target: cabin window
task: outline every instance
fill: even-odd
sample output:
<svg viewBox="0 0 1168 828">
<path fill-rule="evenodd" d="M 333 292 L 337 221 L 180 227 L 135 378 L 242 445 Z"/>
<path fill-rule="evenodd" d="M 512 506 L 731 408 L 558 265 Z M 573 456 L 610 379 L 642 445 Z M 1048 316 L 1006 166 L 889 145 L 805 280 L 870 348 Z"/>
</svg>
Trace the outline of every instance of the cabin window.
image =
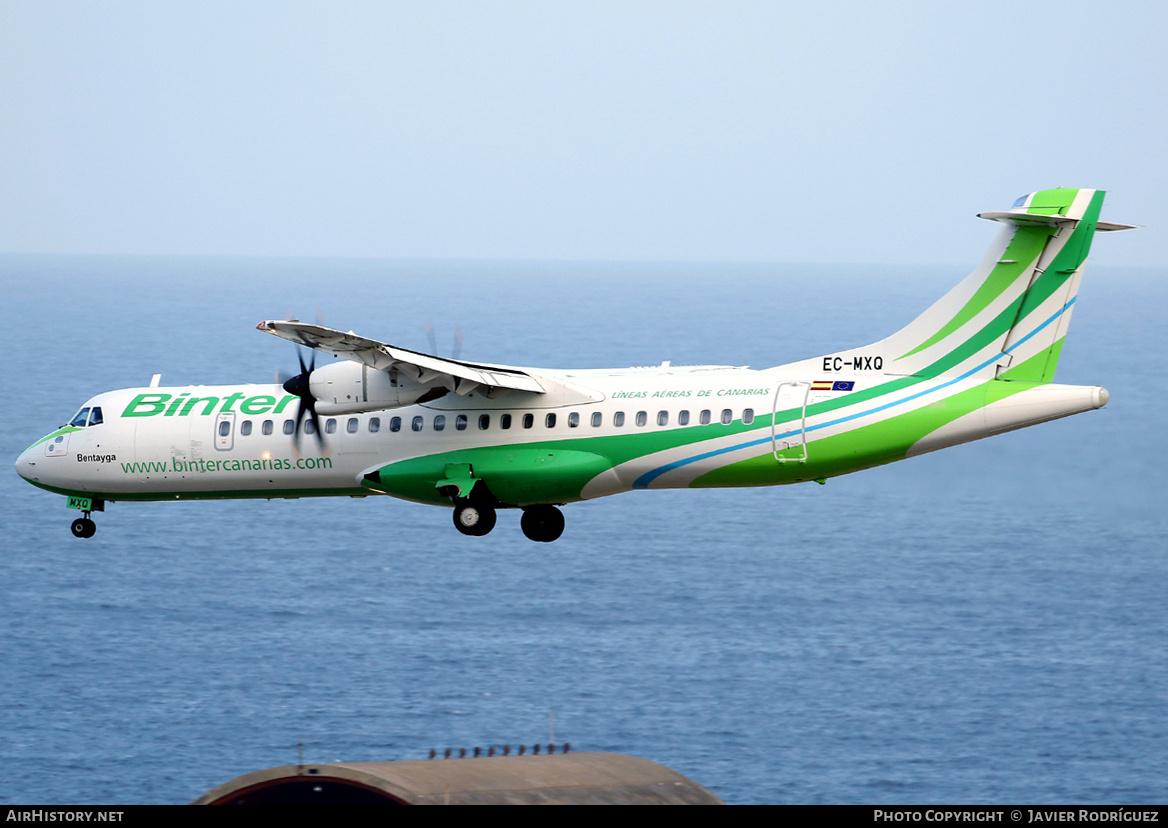
<svg viewBox="0 0 1168 828">
<path fill-rule="evenodd" d="M 645 426 L 647 423 L 647 412 L 643 411 L 639 411 L 636 415 L 635 420 L 636 426 L 641 427 Z"/>
<path fill-rule="evenodd" d="M 83 407 L 77 414 L 69 424 L 71 426 L 84 428 L 87 425 L 88 417 L 90 410 L 88 407 Z"/>
<path fill-rule="evenodd" d="M 568 424 L 570 428 L 575 428 L 579 426 L 580 417 L 578 412 L 574 412 L 569 414 L 568 420 Z"/>
<path fill-rule="evenodd" d="M 657 426 L 667 426 L 669 422 L 669 413 L 666 411 L 659 411 L 657 418 Z"/>
<path fill-rule="evenodd" d="M 100 406 L 96 406 L 91 409 L 88 424 L 91 426 L 101 425 L 103 421 L 102 411 Z"/>
<path fill-rule="evenodd" d="M 624 412 L 615 412 L 613 415 L 613 427 L 620 427 L 624 426 L 625 416 Z"/>
<path fill-rule="evenodd" d="M 380 428 L 380 417 L 372 417 L 369 422 L 368 429 L 370 433 L 377 433 Z"/>
<path fill-rule="evenodd" d="M 710 424 L 711 420 L 711 410 L 702 410 L 700 414 L 699 420 L 701 425 L 706 425 Z"/>
<path fill-rule="evenodd" d="M 351 434 L 357 433 L 359 426 L 358 418 L 353 417 L 348 419 L 347 426 L 347 432 Z"/>
<path fill-rule="evenodd" d="M 335 418 L 329 418 L 326 422 L 326 426 L 325 430 L 327 434 L 332 434 L 336 432 L 337 422 Z"/>
<path fill-rule="evenodd" d="M 286 435 L 290 435 L 294 434 L 296 425 L 294 420 L 288 419 L 284 421 L 283 428 L 283 433 Z"/>
<path fill-rule="evenodd" d="M 534 421 L 533 414 L 528 413 L 523 416 L 523 428 L 527 429 L 532 428 Z"/>
<path fill-rule="evenodd" d="M 683 410 L 678 412 L 678 424 L 683 426 L 688 425 L 690 416 L 690 412 L 687 410 Z"/>
<path fill-rule="evenodd" d="M 464 430 L 467 428 L 468 420 L 467 415 L 461 414 L 456 416 L 455 426 L 457 430 Z"/>
<path fill-rule="evenodd" d="M 433 420 L 433 427 L 435 431 L 440 431 L 444 430 L 446 417 L 443 415 L 436 415 Z"/>
<path fill-rule="evenodd" d="M 229 435 L 231 430 L 231 421 L 227 420 L 223 420 L 219 425 L 218 432 L 221 437 L 225 437 Z"/>
<path fill-rule="evenodd" d="M 389 431 L 395 433 L 400 431 L 402 423 L 401 417 L 395 416 L 390 419 Z"/>
<path fill-rule="evenodd" d="M 486 414 L 481 414 L 478 419 L 478 428 L 481 430 L 488 430 L 490 426 L 490 415 Z"/>
<path fill-rule="evenodd" d="M 748 425 L 752 423 L 754 419 L 754 414 L 753 409 L 747 409 L 743 410 L 742 420 L 743 424 Z"/>
<path fill-rule="evenodd" d="M 304 428 L 303 430 L 305 434 L 310 435 L 316 433 L 316 426 L 314 422 L 310 419 L 306 419 L 304 423 Z"/>
<path fill-rule="evenodd" d="M 500 420 L 500 429 L 506 430 L 511 428 L 512 420 L 512 415 L 506 413 L 501 415 Z"/>
<path fill-rule="evenodd" d="M 249 436 L 252 432 L 252 422 L 250 420 L 241 422 L 240 434 L 243 436 Z"/>
<path fill-rule="evenodd" d="M 733 420 L 733 412 L 729 409 L 722 410 L 721 419 L 722 424 L 730 424 Z"/>
<path fill-rule="evenodd" d="M 545 420 L 545 424 L 547 428 L 554 428 L 556 424 L 556 420 L 557 418 L 555 413 L 547 413 Z"/>
<path fill-rule="evenodd" d="M 598 411 L 592 413 L 591 418 L 591 427 L 600 427 L 602 424 L 602 413 Z"/>
<path fill-rule="evenodd" d="M 415 416 L 412 421 L 411 425 L 412 431 L 418 432 L 422 431 L 423 427 L 423 416 Z"/>
<path fill-rule="evenodd" d="M 273 420 L 266 420 L 262 422 L 261 430 L 262 434 L 266 436 L 273 433 Z"/>
</svg>

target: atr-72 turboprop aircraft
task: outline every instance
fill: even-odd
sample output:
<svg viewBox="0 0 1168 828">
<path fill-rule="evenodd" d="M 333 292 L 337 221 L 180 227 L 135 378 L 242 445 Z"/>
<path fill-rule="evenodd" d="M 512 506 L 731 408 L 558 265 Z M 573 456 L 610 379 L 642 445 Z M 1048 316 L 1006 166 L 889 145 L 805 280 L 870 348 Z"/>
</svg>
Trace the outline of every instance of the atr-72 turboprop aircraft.
<svg viewBox="0 0 1168 828">
<path fill-rule="evenodd" d="M 318 368 L 301 362 L 301 373 L 280 385 L 158 387 L 157 375 L 149 387 L 104 392 L 87 401 L 72 420 L 29 447 L 15 463 L 19 474 L 36 486 L 67 496 L 69 506 L 85 513 L 71 525 L 78 538 L 95 534 L 90 514 L 112 501 L 386 495 L 453 508 L 454 525 L 465 535 L 485 535 L 493 529 L 498 508 L 522 509 L 521 529 L 532 541 L 554 541 L 564 529 L 560 505 L 637 489 L 776 485 L 825 479 L 1103 406 L 1109 399 L 1104 388 L 1052 383 L 1094 232 L 1130 227 L 1099 221 L 1104 191 L 1060 188 L 1023 196 L 1007 211 L 979 214 L 1002 225 L 979 268 L 907 326 L 880 342 L 763 370 L 713 365 L 594 370 L 519 368 L 439 358 L 316 325 L 290 321 L 261 321 L 258 329 L 343 359 Z"/>
</svg>

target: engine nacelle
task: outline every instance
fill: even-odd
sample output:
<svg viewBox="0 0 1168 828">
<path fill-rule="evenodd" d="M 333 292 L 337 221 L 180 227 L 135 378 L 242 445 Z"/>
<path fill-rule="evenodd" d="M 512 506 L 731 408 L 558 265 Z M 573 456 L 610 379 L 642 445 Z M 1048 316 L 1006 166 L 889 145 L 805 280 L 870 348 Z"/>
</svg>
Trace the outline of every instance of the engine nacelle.
<svg viewBox="0 0 1168 828">
<path fill-rule="evenodd" d="M 436 390 L 398 374 L 397 370 L 381 371 L 347 359 L 312 370 L 308 384 L 316 403 L 316 412 L 323 416 L 363 413 L 369 411 L 412 405 L 428 395 L 434 399 Z M 445 390 L 438 388 L 439 396 Z"/>
</svg>

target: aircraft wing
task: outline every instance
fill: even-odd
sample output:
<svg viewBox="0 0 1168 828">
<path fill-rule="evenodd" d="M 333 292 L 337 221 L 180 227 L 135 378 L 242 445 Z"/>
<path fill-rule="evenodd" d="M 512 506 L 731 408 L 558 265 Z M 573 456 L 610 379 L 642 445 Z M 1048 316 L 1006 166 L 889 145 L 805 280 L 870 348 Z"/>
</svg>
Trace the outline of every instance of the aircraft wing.
<svg viewBox="0 0 1168 828">
<path fill-rule="evenodd" d="M 348 359 L 382 371 L 396 370 L 423 385 L 443 388 L 463 396 L 481 386 L 488 390 L 498 388 L 545 394 L 545 389 L 536 378 L 521 369 L 506 366 L 484 365 L 437 357 L 393 346 L 371 339 L 321 326 L 293 321 L 262 321 L 257 329 L 340 358 Z"/>
</svg>

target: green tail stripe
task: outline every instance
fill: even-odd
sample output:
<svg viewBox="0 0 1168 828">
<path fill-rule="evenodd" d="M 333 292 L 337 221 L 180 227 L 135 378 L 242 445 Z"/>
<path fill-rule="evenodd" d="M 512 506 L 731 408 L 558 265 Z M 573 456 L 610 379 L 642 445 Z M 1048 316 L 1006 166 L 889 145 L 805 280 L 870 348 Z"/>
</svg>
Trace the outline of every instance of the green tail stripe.
<svg viewBox="0 0 1168 828">
<path fill-rule="evenodd" d="M 1053 382 L 1054 376 L 1061 353 L 1062 348 L 1065 341 L 1065 337 L 1060 338 L 1045 352 L 1046 360 L 1044 368 L 1039 378 L 1040 382 Z"/>
<path fill-rule="evenodd" d="M 1072 204 L 1080 190 L 1076 188 L 1058 188 L 1035 192 L 1027 211 L 1032 214 L 1047 215 L 1065 215 L 1067 210 Z"/>
<path fill-rule="evenodd" d="M 1097 191 L 1065 244 L 1050 264 L 1025 294 L 993 319 L 982 329 L 952 351 L 918 372 L 918 376 L 933 377 L 940 375 L 1007 333 L 1037 309 L 1058 290 L 1064 286 L 1069 278 L 1081 267 L 1089 252 L 1105 195 L 1105 191 Z M 1029 380 L 1038 381 L 1053 375 L 1054 363 Z"/>
<path fill-rule="evenodd" d="M 1031 385 L 1041 382 L 1051 382 L 1053 373 L 1053 366 L 1048 366 L 1048 361 L 1053 351 L 1056 364 L 1065 338 L 1060 338 L 1050 349 L 1039 353 L 1003 372 L 998 379 L 1004 381 L 1026 382 Z M 1047 367 L 1051 376 L 1035 381 L 1034 376 L 1042 377 Z"/>
<path fill-rule="evenodd" d="M 928 348 L 945 338 L 979 314 L 1020 276 L 1030 268 L 1041 254 L 1049 238 L 1055 232 L 1053 227 L 1019 227 L 1002 256 L 1003 261 L 995 266 L 987 278 L 959 312 L 940 330 L 917 347 L 897 358 L 904 359 Z"/>
<path fill-rule="evenodd" d="M 1019 314 L 1019 322 L 1026 317 L 1065 283 L 1068 278 L 1080 267 L 1088 255 L 1095 231 L 1104 196 L 1104 191 L 1097 191 L 1066 243 L 1047 268 L 1038 278 L 1027 293 L 1026 300 Z"/>
<path fill-rule="evenodd" d="M 937 332 L 919 346 L 896 359 L 902 359 L 916 354 L 944 339 L 977 316 L 1015 280 L 1023 275 L 1040 255 L 1055 229 L 1046 227 L 1019 227 L 1003 255 L 1003 260 L 1012 259 L 1016 261 L 997 265 L 963 308 Z M 1014 313 L 1005 331 L 1001 331 L 1001 316 L 993 318 L 986 327 L 996 334 L 1005 332 L 1026 318 L 1065 284 L 1082 265 L 1090 250 L 1106 191 L 1095 192 L 1071 235 L 1043 273 L 1039 274 L 1024 296 L 1023 304 L 1014 306 Z M 1029 212 L 1045 214 L 1065 214 L 1080 190 L 1063 188 L 1043 191 L 1035 194 Z M 984 344 L 987 340 L 983 330 L 932 365 L 920 371 L 921 375 L 934 376 L 955 364 L 953 356 L 964 358 L 972 353 L 967 346 L 975 340 Z M 1036 381 L 1053 372 L 1053 364 L 1032 378 Z"/>
</svg>

